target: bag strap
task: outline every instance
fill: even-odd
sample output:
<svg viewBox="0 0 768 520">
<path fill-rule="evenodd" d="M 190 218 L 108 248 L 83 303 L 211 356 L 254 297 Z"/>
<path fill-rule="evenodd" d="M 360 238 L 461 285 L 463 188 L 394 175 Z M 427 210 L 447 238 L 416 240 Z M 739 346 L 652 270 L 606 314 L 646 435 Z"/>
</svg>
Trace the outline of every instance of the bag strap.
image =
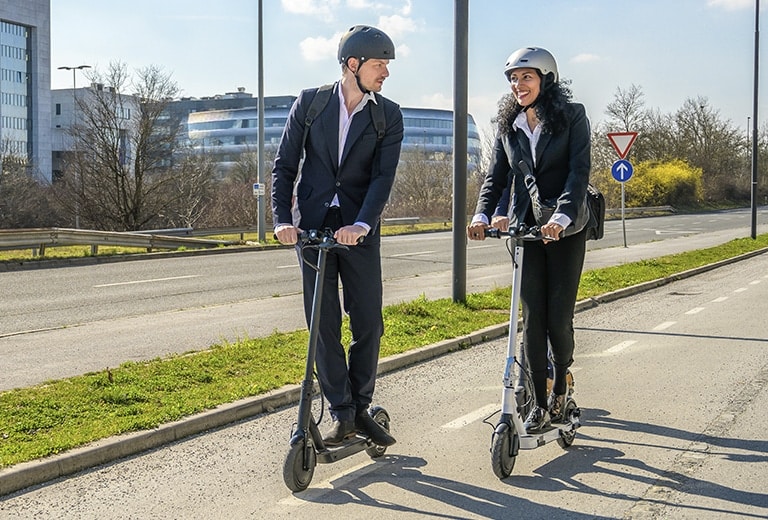
<svg viewBox="0 0 768 520">
<path fill-rule="evenodd" d="M 536 204 L 540 203 L 540 197 L 536 180 L 531 171 L 528 165 L 523 160 L 519 160 L 518 164 L 524 176 L 523 180 L 525 185 L 528 190 L 532 203 Z"/>
<path fill-rule="evenodd" d="M 329 101 L 334 84 L 327 84 L 319 87 L 305 115 L 305 124 L 301 147 L 302 153 L 306 153 L 304 151 L 308 134 L 311 126 L 316 117 L 321 113 Z"/>
</svg>

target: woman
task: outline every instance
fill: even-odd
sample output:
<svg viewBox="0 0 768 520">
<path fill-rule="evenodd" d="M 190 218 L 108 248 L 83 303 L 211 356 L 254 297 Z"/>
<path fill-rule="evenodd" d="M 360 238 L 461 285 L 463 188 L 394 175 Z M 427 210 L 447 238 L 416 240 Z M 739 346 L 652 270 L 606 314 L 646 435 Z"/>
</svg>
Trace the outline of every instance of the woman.
<svg viewBox="0 0 768 520">
<path fill-rule="evenodd" d="M 532 374 L 536 404 L 525 421 L 526 432 L 533 433 L 547 428 L 551 422 L 560 420 L 567 390 L 566 373 L 573 360 L 574 342 L 573 315 L 586 247 L 585 225 L 589 219 L 586 198 L 591 163 L 590 152 L 590 127 L 583 105 L 571 102 L 571 91 L 560 81 L 556 61 L 548 51 L 541 48 L 527 47 L 514 52 L 507 60 L 504 71 L 512 92 L 501 100 L 496 121 L 498 129 L 489 169 L 479 195 L 475 215 L 467 230 L 469 240 L 482 240 L 490 219 L 494 217 L 494 226 L 503 228 L 522 222 L 540 227 L 544 241 L 525 241 L 521 298 L 523 314 L 523 344 Z M 546 221 L 536 222 L 532 197 L 523 180 L 527 173 L 534 175 L 540 201 L 550 201 L 555 209 Z M 547 397 L 548 337 L 550 342 L 554 373 L 551 395 Z M 512 204 L 503 202 L 508 194 Z"/>
</svg>

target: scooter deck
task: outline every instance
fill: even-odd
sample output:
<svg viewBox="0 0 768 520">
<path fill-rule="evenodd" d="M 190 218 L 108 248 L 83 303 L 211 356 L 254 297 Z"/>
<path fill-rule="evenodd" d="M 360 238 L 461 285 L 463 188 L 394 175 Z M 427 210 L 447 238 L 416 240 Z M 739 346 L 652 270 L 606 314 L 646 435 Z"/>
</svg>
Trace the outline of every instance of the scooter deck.
<svg viewBox="0 0 768 520">
<path fill-rule="evenodd" d="M 581 424 L 577 421 L 553 424 L 539 432 L 520 435 L 520 449 L 535 449 L 560 438 L 562 434 L 566 434 L 571 432 L 578 428 Z"/>
<path fill-rule="evenodd" d="M 337 446 L 330 447 L 328 446 L 324 449 L 317 452 L 317 459 L 318 463 L 332 463 L 359 452 L 365 450 L 373 445 L 367 437 L 358 435 Z"/>
</svg>

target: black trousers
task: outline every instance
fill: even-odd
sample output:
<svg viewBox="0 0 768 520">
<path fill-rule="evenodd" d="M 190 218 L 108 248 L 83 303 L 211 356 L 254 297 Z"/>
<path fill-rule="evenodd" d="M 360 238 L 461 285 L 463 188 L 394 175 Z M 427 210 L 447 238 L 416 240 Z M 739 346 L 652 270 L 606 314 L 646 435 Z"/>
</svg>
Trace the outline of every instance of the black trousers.
<svg viewBox="0 0 768 520">
<path fill-rule="evenodd" d="M 524 247 L 521 299 L 523 316 L 523 343 L 533 379 L 537 405 L 545 407 L 547 399 L 546 381 L 547 377 L 548 339 L 551 344 L 552 356 L 556 373 L 564 374 L 566 369 L 573 363 L 574 341 L 573 320 L 575 303 L 586 250 L 586 232 L 581 232 L 554 242 L 526 241 Z"/>
<path fill-rule="evenodd" d="M 380 346 L 380 339 L 383 334 L 382 299 L 382 278 L 380 244 L 350 246 L 348 250 L 332 249 L 327 256 L 320 316 L 316 363 L 318 379 L 328 403 L 331 416 L 337 420 L 352 420 L 355 414 L 367 409 L 373 398 Z M 304 306 L 307 324 L 310 325 L 314 294 L 316 271 L 301 260 L 300 249 L 300 262 L 302 267 Z M 350 319 L 351 339 L 347 353 L 342 342 L 342 309 L 339 294 L 339 281 L 342 285 L 343 309 Z M 332 210 L 323 225 L 334 230 L 341 226 L 337 212 Z M 318 250 L 306 248 L 303 252 L 305 258 L 313 265 L 317 264 Z"/>
</svg>

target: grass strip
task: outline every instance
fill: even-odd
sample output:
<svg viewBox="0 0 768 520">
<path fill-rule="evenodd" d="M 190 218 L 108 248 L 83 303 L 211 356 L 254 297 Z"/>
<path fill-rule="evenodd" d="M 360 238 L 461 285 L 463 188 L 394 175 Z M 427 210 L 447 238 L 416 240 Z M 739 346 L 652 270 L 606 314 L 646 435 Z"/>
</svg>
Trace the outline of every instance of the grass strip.
<svg viewBox="0 0 768 520">
<path fill-rule="evenodd" d="M 0 468 L 59 453 L 110 436 L 152 428 L 227 403 L 299 382 L 303 376 L 308 334 L 303 330 L 289 333 L 276 332 L 268 336 L 218 344 L 206 350 L 140 362 L 130 362 L 101 371 L 0 393 Z M 448 299 L 429 300 L 424 297 L 384 308 L 385 334 L 382 340 L 381 356 L 385 357 L 444 340 L 465 335 L 487 326 L 507 322 L 510 287 L 501 287 L 487 292 L 470 294 L 465 303 L 455 303 Z M 674 274 L 767 247 L 767 233 L 755 239 L 737 239 L 716 247 L 588 271 L 583 274 L 579 294 L 580 300 Z"/>
</svg>

